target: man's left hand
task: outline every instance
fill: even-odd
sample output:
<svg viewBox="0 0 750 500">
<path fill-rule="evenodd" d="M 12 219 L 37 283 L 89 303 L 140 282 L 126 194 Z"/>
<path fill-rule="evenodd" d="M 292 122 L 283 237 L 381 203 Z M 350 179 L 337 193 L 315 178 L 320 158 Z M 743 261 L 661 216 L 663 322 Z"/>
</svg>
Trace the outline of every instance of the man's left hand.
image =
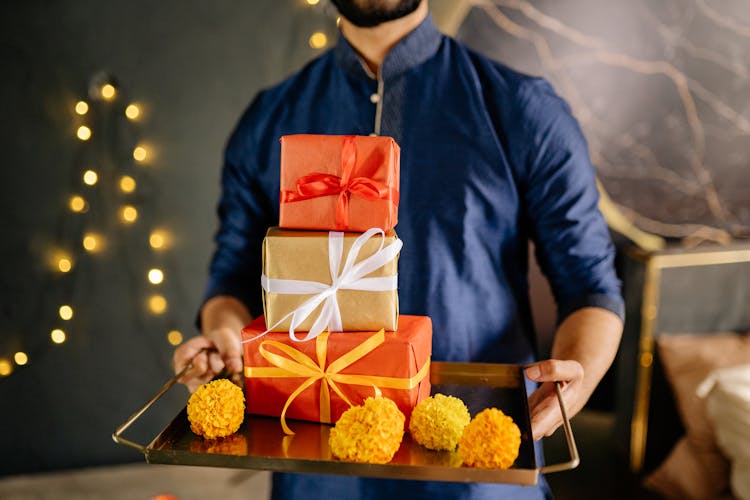
<svg viewBox="0 0 750 500">
<path fill-rule="evenodd" d="M 580 362 L 572 360 L 558 360 L 552 359 L 536 363 L 526 368 L 525 372 L 528 379 L 542 383 L 529 398 L 531 425 L 534 441 L 550 435 L 562 424 L 562 416 L 554 385 L 556 382 L 560 382 L 567 415 L 570 418 L 581 410 L 589 396 L 583 391 L 584 370 Z"/>
</svg>

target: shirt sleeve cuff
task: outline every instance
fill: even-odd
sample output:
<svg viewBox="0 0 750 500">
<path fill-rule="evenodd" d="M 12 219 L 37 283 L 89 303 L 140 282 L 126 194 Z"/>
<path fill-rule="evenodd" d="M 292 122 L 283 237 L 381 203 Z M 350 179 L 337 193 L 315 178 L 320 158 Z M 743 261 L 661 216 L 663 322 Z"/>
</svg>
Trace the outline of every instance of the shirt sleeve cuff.
<svg viewBox="0 0 750 500">
<path fill-rule="evenodd" d="M 561 305 L 558 311 L 558 325 L 572 313 L 585 307 L 595 307 L 607 310 L 615 314 L 624 322 L 625 316 L 625 304 L 621 297 L 614 297 L 610 295 L 602 294 L 589 294 Z"/>
</svg>

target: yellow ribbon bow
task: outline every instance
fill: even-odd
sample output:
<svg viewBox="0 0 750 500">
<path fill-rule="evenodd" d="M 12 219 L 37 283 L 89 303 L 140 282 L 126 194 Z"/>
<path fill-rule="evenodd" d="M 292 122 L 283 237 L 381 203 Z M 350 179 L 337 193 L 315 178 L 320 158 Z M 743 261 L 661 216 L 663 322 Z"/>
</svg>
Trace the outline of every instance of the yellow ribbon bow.
<svg viewBox="0 0 750 500">
<path fill-rule="evenodd" d="M 286 423 L 285 416 L 287 409 L 297 396 L 317 381 L 322 380 L 320 391 L 320 422 L 331 423 L 330 406 L 330 388 L 349 405 L 354 406 L 336 384 L 374 386 L 377 393 L 380 388 L 388 388 L 409 390 L 417 386 L 429 371 L 429 359 L 413 377 L 405 378 L 355 374 L 342 374 L 341 371 L 385 342 L 385 333 L 382 329 L 347 353 L 343 355 L 326 367 L 327 344 L 330 333 L 326 331 L 316 338 L 316 351 L 317 363 L 304 353 L 288 345 L 272 340 L 263 341 L 258 348 L 261 356 L 274 366 L 270 367 L 245 367 L 245 376 L 249 378 L 307 378 L 288 398 L 281 413 L 281 424 L 285 434 L 294 435 Z M 277 354 L 269 351 L 269 347 L 274 347 L 287 356 Z"/>
</svg>

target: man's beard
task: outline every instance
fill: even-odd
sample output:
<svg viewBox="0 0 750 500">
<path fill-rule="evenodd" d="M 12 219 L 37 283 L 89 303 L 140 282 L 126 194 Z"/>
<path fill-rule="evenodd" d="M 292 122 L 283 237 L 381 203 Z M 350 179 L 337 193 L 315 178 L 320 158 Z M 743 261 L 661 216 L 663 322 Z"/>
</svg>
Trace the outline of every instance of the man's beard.
<svg viewBox="0 0 750 500">
<path fill-rule="evenodd" d="M 383 0 L 331 0 L 338 10 L 341 15 L 354 25 L 361 27 L 372 27 L 390 21 L 401 18 L 415 11 L 419 6 L 422 0 L 402 0 L 393 5 L 387 5 L 391 3 Z"/>
</svg>

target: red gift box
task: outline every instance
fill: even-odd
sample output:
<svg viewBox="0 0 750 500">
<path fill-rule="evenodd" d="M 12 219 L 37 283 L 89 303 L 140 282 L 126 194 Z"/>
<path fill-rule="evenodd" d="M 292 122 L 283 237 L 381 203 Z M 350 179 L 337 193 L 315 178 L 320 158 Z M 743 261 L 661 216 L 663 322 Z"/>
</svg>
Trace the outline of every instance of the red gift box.
<svg viewBox="0 0 750 500">
<path fill-rule="evenodd" d="M 353 405 L 361 405 L 367 397 L 379 393 L 393 400 L 405 415 L 407 423 L 414 405 L 430 395 L 429 362 L 431 353 L 432 325 L 429 317 L 400 315 L 396 332 L 325 332 L 310 341 L 293 341 L 287 333 L 269 333 L 261 335 L 265 330 L 265 319 L 261 316 L 242 330 L 245 371 L 247 413 L 280 417 L 285 432 L 292 434 L 285 422 L 285 417 L 325 423 L 335 423 L 344 411 Z"/>
<path fill-rule="evenodd" d="M 400 148 L 392 138 L 381 136 L 308 135 L 302 134 L 281 137 L 280 180 L 280 204 L 279 227 L 291 229 L 329 230 L 363 232 L 370 228 L 377 227 L 387 231 L 396 227 L 399 196 Z"/>
</svg>

